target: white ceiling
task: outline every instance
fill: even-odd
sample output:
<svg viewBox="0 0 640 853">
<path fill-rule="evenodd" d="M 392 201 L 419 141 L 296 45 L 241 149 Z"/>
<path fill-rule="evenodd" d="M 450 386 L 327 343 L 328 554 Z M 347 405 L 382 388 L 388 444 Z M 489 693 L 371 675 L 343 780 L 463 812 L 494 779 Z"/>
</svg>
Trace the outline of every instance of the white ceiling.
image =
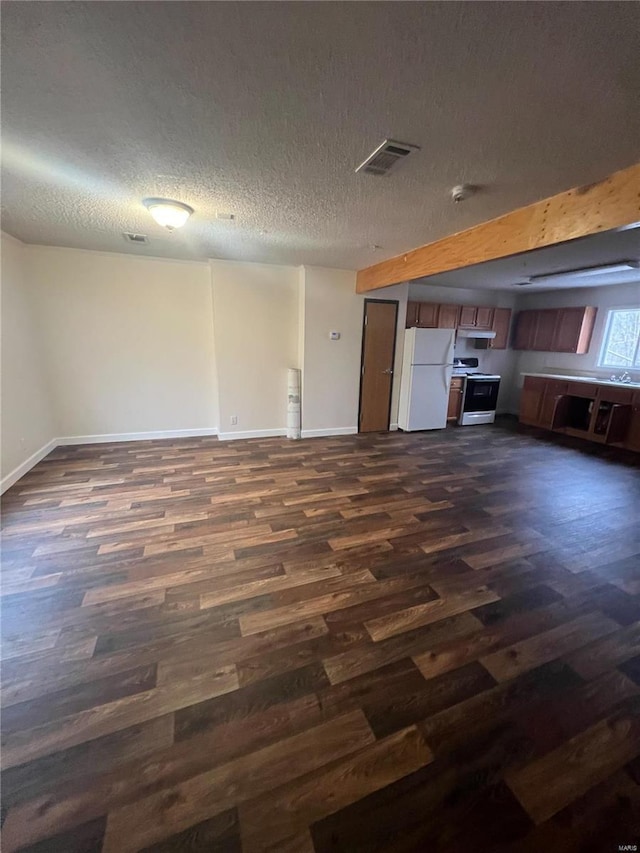
<svg viewBox="0 0 640 853">
<path fill-rule="evenodd" d="M 621 231 L 610 231 L 566 243 L 415 280 L 415 284 L 423 284 L 474 289 L 508 290 L 518 294 L 572 288 L 590 287 L 638 282 L 638 299 L 640 303 L 640 270 L 636 269 L 588 276 L 577 273 L 560 281 L 538 282 L 518 286 L 532 276 L 579 270 L 621 262 L 640 260 L 640 227 Z"/>
<path fill-rule="evenodd" d="M 640 3 L 207 2 L 3 2 L 3 229 L 28 242 L 183 258 L 214 257 L 280 263 L 360 268 L 573 186 L 601 178 L 640 159 L 640 50 Z M 416 144 L 422 149 L 385 179 L 354 173 L 354 169 L 386 136 Z M 169 196 L 194 206 L 195 214 L 183 230 L 170 235 L 154 223 L 140 202 L 144 196 Z M 484 187 L 470 200 L 454 206 L 447 191 L 460 181 Z M 128 246 L 120 235 L 124 230 L 149 234 L 148 246 Z M 236 213 L 234 223 L 215 220 L 219 211 Z"/>
</svg>

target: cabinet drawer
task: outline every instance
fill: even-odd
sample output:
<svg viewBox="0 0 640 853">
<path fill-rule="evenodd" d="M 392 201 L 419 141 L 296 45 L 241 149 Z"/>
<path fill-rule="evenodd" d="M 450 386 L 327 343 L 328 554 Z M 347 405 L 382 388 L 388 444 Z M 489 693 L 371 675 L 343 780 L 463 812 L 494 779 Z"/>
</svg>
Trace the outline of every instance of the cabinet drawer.
<svg viewBox="0 0 640 853">
<path fill-rule="evenodd" d="M 524 389 L 528 391 L 539 391 L 544 392 L 548 379 L 541 377 L 536 377 L 526 376 L 524 380 Z"/>
<path fill-rule="evenodd" d="M 451 389 L 455 389 L 458 390 L 462 388 L 464 380 L 460 377 L 453 377 L 451 381 Z"/>
<path fill-rule="evenodd" d="M 607 388 L 601 386 L 599 390 L 599 400 L 607 402 L 622 404 L 632 404 L 634 396 L 633 389 Z"/>
<path fill-rule="evenodd" d="M 565 380 L 547 380 L 547 385 L 546 392 L 555 395 L 564 395 L 568 393 L 569 383 Z"/>
<path fill-rule="evenodd" d="M 568 382 L 568 394 L 570 395 L 582 397 L 593 397 L 595 400 L 598 390 L 599 385 L 584 382 Z"/>
</svg>

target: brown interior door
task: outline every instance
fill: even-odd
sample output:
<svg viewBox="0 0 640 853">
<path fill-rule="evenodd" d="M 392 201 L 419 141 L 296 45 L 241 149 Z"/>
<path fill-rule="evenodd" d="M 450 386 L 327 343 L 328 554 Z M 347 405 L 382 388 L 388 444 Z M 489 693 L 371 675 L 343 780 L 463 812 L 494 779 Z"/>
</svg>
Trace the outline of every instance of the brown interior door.
<svg viewBox="0 0 640 853">
<path fill-rule="evenodd" d="M 397 301 L 385 301 L 365 300 L 361 374 L 359 428 L 360 432 L 381 431 L 389 429 L 398 305 Z"/>
</svg>

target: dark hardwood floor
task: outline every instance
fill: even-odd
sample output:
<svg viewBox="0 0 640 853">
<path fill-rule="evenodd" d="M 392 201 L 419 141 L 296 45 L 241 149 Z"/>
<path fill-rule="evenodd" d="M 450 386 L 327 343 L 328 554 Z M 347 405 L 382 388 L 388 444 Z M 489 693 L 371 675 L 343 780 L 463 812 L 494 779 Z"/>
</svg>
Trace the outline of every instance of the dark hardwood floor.
<svg viewBox="0 0 640 853">
<path fill-rule="evenodd" d="M 148 851 L 347 853 L 430 851 L 615 851 L 640 842 L 640 477 L 631 459 L 549 442 L 507 424 L 410 435 L 390 433 L 288 442 L 276 439 L 223 443 L 202 439 L 58 448 L 4 496 L 2 719 L 3 852 L 70 853 Z"/>
</svg>

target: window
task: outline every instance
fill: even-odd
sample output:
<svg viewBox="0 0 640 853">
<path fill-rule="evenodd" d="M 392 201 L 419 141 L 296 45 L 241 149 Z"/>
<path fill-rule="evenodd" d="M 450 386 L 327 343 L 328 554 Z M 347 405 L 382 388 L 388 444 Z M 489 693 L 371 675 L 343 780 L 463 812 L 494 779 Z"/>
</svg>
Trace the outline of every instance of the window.
<svg viewBox="0 0 640 853">
<path fill-rule="evenodd" d="M 609 312 L 598 366 L 634 369 L 640 369 L 640 308 L 632 308 L 628 309 L 616 309 Z"/>
</svg>

